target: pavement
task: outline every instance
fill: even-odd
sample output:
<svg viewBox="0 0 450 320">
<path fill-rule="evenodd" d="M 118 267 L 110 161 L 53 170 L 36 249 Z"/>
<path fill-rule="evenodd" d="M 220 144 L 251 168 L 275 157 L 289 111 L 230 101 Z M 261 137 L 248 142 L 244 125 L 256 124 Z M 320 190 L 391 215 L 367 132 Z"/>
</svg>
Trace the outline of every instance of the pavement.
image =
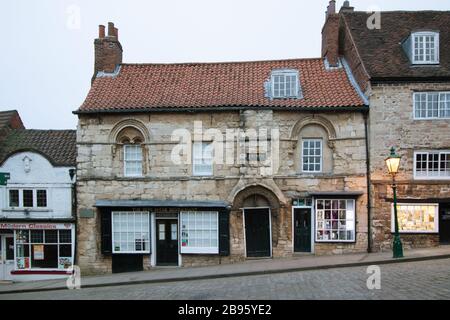
<svg viewBox="0 0 450 320">
<path fill-rule="evenodd" d="M 280 259 L 249 260 L 241 263 L 203 267 L 175 268 L 154 268 L 150 271 L 92 276 L 81 276 L 81 289 L 90 288 L 113 287 L 129 285 L 152 284 L 162 284 L 172 282 L 184 282 L 189 281 L 264 275 L 288 273 L 304 271 L 358 267 L 360 266 L 394 264 L 421 261 L 445 259 L 450 259 L 450 246 L 441 246 L 434 248 L 404 250 L 405 257 L 400 259 L 392 259 L 392 252 L 356 254 L 325 256 L 303 255 L 290 258 Z M 41 281 L 0 284 L 0 301 L 2 295 L 10 294 L 40 292 L 60 290 L 67 290 L 66 280 L 47 280 Z"/>
</svg>

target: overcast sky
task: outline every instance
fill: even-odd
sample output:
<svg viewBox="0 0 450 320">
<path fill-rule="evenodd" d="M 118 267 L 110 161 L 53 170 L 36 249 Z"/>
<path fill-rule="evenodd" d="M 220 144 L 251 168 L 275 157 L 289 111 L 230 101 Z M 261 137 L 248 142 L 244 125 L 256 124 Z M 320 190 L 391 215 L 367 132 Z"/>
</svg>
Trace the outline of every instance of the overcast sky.
<svg viewBox="0 0 450 320">
<path fill-rule="evenodd" d="M 278 59 L 320 56 L 321 30 L 328 0 L 127 0 L 2 0 L 0 12 L 0 71 L 0 110 L 18 109 L 26 128 L 47 129 L 76 128 L 77 117 L 72 114 L 81 104 L 88 92 L 93 71 L 93 41 L 98 33 L 98 25 L 113 21 L 119 29 L 119 35 L 124 51 L 124 62 L 200 62 Z M 354 0 L 350 2 L 359 11 L 366 11 L 374 7 L 383 10 L 450 10 L 450 2 L 446 0 Z M 342 4 L 342 0 L 337 2 L 338 9 Z"/>
</svg>

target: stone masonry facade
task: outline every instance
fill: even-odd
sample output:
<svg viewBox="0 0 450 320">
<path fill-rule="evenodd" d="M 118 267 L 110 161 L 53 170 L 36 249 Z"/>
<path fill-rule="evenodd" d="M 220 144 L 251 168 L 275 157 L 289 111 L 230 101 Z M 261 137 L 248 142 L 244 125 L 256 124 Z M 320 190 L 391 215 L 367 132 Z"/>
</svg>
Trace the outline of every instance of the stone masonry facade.
<svg viewBox="0 0 450 320">
<path fill-rule="evenodd" d="M 367 215 L 365 139 L 363 114 L 355 112 L 321 113 L 241 110 L 232 112 L 123 114 L 94 116 L 80 115 L 78 129 L 77 187 L 78 197 L 78 262 L 84 273 L 111 273 L 111 257 L 102 255 L 101 250 L 99 211 L 94 208 L 96 200 L 160 199 L 165 200 L 221 200 L 230 203 L 230 255 L 225 257 L 217 255 L 182 255 L 183 266 L 192 266 L 235 262 L 245 259 L 245 245 L 241 202 L 245 195 L 254 192 L 262 195 L 271 201 L 272 215 L 272 242 L 274 258 L 288 257 L 293 255 L 292 232 L 292 199 L 306 196 L 310 192 L 325 191 L 360 192 L 361 196 L 356 199 L 356 241 L 352 243 L 315 243 L 315 254 L 335 254 L 353 252 L 363 252 L 367 250 Z M 279 128 L 280 136 L 280 163 L 278 172 L 268 175 L 262 175 L 258 167 L 240 164 L 228 165 L 214 165 L 214 175 L 210 177 L 193 177 L 191 165 L 174 165 L 170 158 L 172 150 L 176 143 L 171 141 L 173 131 L 181 128 L 193 131 L 195 121 L 201 121 L 204 129 L 216 128 L 223 132 L 227 129 Z M 140 178 L 125 178 L 123 174 L 120 147 L 116 142 L 115 135 L 119 129 L 129 125 L 139 128 L 147 139 L 144 144 L 144 176 Z M 326 143 L 330 156 L 323 161 L 329 165 L 328 172 L 311 175 L 299 173 L 297 153 L 299 140 L 307 131 L 325 135 Z M 86 209 L 94 211 L 94 217 L 84 218 L 80 213 Z M 149 257 L 144 257 L 144 268 L 149 268 Z"/>
</svg>

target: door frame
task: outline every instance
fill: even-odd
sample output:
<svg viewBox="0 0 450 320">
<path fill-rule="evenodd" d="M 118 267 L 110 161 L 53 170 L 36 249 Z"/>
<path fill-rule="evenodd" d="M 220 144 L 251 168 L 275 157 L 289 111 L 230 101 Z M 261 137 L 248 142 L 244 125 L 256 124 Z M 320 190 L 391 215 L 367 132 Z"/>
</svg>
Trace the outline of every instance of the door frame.
<svg viewBox="0 0 450 320">
<path fill-rule="evenodd" d="M 247 253 L 246 231 L 245 216 L 245 210 L 266 209 L 268 210 L 269 214 L 269 234 L 270 256 L 267 258 L 272 258 L 273 256 L 273 250 L 272 245 L 273 247 L 272 240 L 272 219 L 271 208 L 269 207 L 247 207 L 241 209 L 243 214 L 243 223 L 244 243 L 244 249 L 245 257 L 248 258 Z"/>
<path fill-rule="evenodd" d="M 10 281 L 11 279 L 11 275 L 10 273 L 8 277 L 7 271 L 7 267 L 6 261 L 11 261 L 13 262 L 11 266 L 11 271 L 15 270 L 16 257 L 15 242 L 15 234 L 0 234 L 1 247 L 2 249 L 0 259 L 1 260 L 2 260 L 4 255 L 5 259 L 2 265 L 3 271 L 1 272 L 5 272 L 5 278 L 0 280 Z M 13 239 L 13 243 L 14 249 L 13 248 L 14 256 L 12 260 L 6 260 L 6 241 L 7 238 L 11 238 Z"/>
<path fill-rule="evenodd" d="M 292 206 L 291 217 L 291 229 L 292 241 L 291 239 L 292 247 L 292 253 L 295 254 L 302 253 L 300 252 L 296 252 L 295 249 L 295 239 L 294 241 L 295 232 L 294 227 L 295 229 L 295 215 L 294 213 L 295 209 L 308 209 L 310 210 L 311 220 L 311 252 L 307 252 L 304 254 L 314 254 L 315 252 L 315 233 L 316 225 L 315 220 L 315 216 L 314 197 L 312 200 L 312 206 Z"/>
<path fill-rule="evenodd" d="M 182 256 L 180 250 L 180 234 L 181 236 L 180 229 L 180 215 L 178 214 L 176 218 L 174 217 L 157 217 L 156 214 L 152 213 L 151 216 L 151 220 L 152 242 L 152 251 L 150 259 L 151 266 L 154 267 L 158 267 L 157 260 L 157 244 L 156 246 L 157 240 L 157 220 L 176 220 L 178 225 L 178 231 L 177 238 L 178 246 L 177 244 L 178 256 L 178 267 L 182 267 Z"/>
</svg>

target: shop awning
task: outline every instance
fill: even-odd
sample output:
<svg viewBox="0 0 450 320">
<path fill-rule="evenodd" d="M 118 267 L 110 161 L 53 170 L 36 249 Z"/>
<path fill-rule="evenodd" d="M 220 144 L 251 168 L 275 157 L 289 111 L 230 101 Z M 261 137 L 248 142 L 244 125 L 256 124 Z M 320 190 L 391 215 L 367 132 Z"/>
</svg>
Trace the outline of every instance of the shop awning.
<svg viewBox="0 0 450 320">
<path fill-rule="evenodd" d="M 318 197 L 330 196 L 334 197 L 338 196 L 347 197 L 358 197 L 364 194 L 364 192 L 360 191 L 331 191 L 329 192 L 309 192 L 310 197 L 311 196 Z"/>
<path fill-rule="evenodd" d="M 123 207 L 146 208 L 157 208 L 155 207 L 164 208 L 225 208 L 229 206 L 229 204 L 223 201 L 200 201 L 178 200 L 97 200 L 94 207 Z"/>
</svg>

